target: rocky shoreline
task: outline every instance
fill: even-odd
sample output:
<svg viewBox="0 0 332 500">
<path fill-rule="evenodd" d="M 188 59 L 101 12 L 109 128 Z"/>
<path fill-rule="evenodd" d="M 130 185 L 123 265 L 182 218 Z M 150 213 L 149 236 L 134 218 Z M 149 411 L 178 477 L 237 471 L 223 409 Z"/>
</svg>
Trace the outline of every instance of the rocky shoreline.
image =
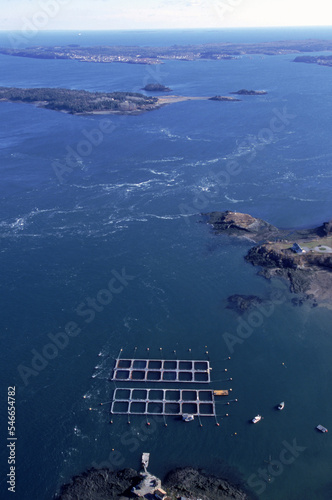
<svg viewBox="0 0 332 500">
<path fill-rule="evenodd" d="M 277 277 L 288 280 L 291 292 L 298 295 L 297 300 L 292 303 L 301 304 L 309 299 L 314 307 L 319 304 L 332 306 L 332 221 L 326 222 L 315 228 L 295 230 L 286 230 L 280 229 L 259 218 L 255 218 L 248 214 L 225 211 L 206 214 L 208 223 L 212 225 L 214 231 L 219 234 L 223 233 L 239 238 L 243 238 L 258 244 L 252 247 L 245 257 L 246 261 L 263 269 L 258 273 L 268 279 Z M 241 308 L 241 301 L 234 299 L 233 304 Z"/>
<path fill-rule="evenodd" d="M 112 471 L 106 468 L 101 469 L 91 469 L 79 475 L 73 477 L 71 483 L 62 486 L 59 495 L 55 496 L 53 500 L 124 500 L 128 498 L 137 498 L 135 494 L 131 492 L 131 489 L 139 484 L 142 478 L 139 472 L 129 468 L 118 471 Z M 249 500 L 253 498 L 238 485 L 234 485 L 223 479 L 191 467 L 187 467 L 174 470 L 167 474 L 163 483 L 163 488 L 165 488 L 167 494 L 167 498 L 171 500 L 184 497 L 188 500 Z"/>
</svg>

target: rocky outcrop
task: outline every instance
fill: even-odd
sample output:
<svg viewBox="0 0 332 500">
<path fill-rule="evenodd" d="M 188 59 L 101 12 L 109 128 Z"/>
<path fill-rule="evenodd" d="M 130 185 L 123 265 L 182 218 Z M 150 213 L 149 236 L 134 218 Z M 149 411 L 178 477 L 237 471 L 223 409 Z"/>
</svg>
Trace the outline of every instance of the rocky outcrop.
<svg viewBox="0 0 332 500">
<path fill-rule="evenodd" d="M 215 476 L 208 475 L 196 469 L 189 467 L 177 469 L 168 474 L 164 481 L 164 485 L 170 493 L 177 497 L 183 497 L 192 499 L 211 500 L 250 500 L 248 494 L 240 489 L 238 486 L 233 485 L 226 481 Z"/>
<path fill-rule="evenodd" d="M 241 90 L 234 92 L 230 92 L 230 94 L 245 95 L 251 95 L 249 96 L 258 95 L 264 95 L 268 93 L 265 91 L 259 91 L 253 90 L 241 89 Z"/>
<path fill-rule="evenodd" d="M 268 239 L 279 237 L 280 233 L 279 229 L 261 219 L 250 216 L 252 215 L 228 211 L 223 212 L 213 212 L 205 214 L 208 218 L 208 223 L 212 225 L 215 231 L 219 233 L 224 232 L 232 236 L 245 237 L 257 242 Z"/>
<path fill-rule="evenodd" d="M 295 230 L 281 230 L 261 219 L 255 218 L 248 214 L 227 211 L 205 214 L 216 233 L 225 233 L 231 236 L 246 238 L 259 244 L 250 249 L 245 259 L 254 265 L 262 268 L 259 274 L 267 278 L 277 277 L 287 279 L 290 284 L 290 291 L 301 296 L 300 303 L 308 299 L 312 300 L 312 305 L 317 305 L 317 300 L 332 303 L 332 221 L 326 222 L 315 228 Z M 228 307 L 236 309 L 240 312 L 250 307 L 252 300 L 248 301 L 240 295 L 230 296 Z M 295 242 L 305 247 L 306 249 L 298 253 L 291 248 Z"/>
<path fill-rule="evenodd" d="M 137 485 L 141 480 L 137 471 L 130 469 L 125 469 L 120 471 L 114 472 L 108 469 L 91 469 L 72 478 L 72 483 L 62 486 L 60 493 L 54 500 L 118 500 L 120 497 L 129 495 L 132 487 Z"/>
<path fill-rule="evenodd" d="M 253 295 L 243 295 L 235 294 L 228 297 L 227 300 L 227 308 L 232 310 L 239 314 L 242 314 L 251 310 L 251 309 L 256 307 L 264 301 L 260 297 Z"/>
<path fill-rule="evenodd" d="M 142 478 L 136 470 L 130 469 L 126 469 L 115 472 L 105 468 L 103 469 L 91 469 L 72 478 L 72 483 L 62 486 L 59 496 L 55 496 L 55 500 L 118 500 L 135 497 L 130 490 L 141 482 Z M 231 484 L 226 480 L 200 472 L 190 467 L 186 467 L 171 472 L 167 475 L 163 486 L 172 497 L 182 496 L 189 497 L 193 500 L 249 500 L 249 496 L 237 486 Z"/>
<path fill-rule="evenodd" d="M 208 99 L 208 100 L 215 101 L 224 101 L 228 102 L 231 101 L 233 102 L 240 101 L 240 99 L 237 99 L 232 97 L 217 95 Z"/>
</svg>

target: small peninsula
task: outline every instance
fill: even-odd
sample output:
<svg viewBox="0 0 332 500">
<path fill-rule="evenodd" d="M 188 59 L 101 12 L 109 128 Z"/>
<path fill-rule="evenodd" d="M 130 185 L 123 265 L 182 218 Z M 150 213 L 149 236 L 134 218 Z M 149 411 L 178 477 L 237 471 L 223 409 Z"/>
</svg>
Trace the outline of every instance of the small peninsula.
<svg viewBox="0 0 332 500">
<path fill-rule="evenodd" d="M 319 55 L 321 56 L 299 56 L 294 59 L 294 62 L 306 63 L 311 64 L 315 64 L 323 66 L 332 66 L 332 56 L 325 56 Z"/>
<path fill-rule="evenodd" d="M 228 211 L 224 212 L 214 212 L 202 215 L 207 216 L 207 222 L 212 225 L 214 231 L 218 234 L 224 233 L 228 235 L 243 238 L 259 244 L 252 247 L 245 257 L 246 261 L 262 268 L 261 275 L 267 278 L 279 277 L 288 280 L 290 284 L 290 292 L 300 294 L 303 298 L 312 300 L 315 304 L 319 302 L 332 306 L 332 220 L 312 229 L 286 230 L 278 228 L 261 219 L 250 216 L 252 215 Z"/>
</svg>

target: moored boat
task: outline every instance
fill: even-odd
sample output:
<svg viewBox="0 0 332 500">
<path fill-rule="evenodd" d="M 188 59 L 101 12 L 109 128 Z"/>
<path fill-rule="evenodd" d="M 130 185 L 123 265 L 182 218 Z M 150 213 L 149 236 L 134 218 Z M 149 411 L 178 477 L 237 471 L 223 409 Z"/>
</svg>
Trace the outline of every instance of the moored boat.
<svg viewBox="0 0 332 500">
<path fill-rule="evenodd" d="M 281 402 L 278 406 L 278 408 L 277 406 L 278 410 L 283 410 L 285 406 L 285 402 Z"/>
<path fill-rule="evenodd" d="M 194 420 L 194 415 L 190 414 L 183 414 L 182 416 L 182 420 L 186 422 L 189 422 Z"/>
<path fill-rule="evenodd" d="M 317 425 L 316 428 L 318 430 L 321 432 L 326 433 L 324 432 L 328 432 L 328 429 L 325 427 L 321 425 Z"/>
<path fill-rule="evenodd" d="M 262 419 L 262 416 L 258 414 L 259 415 L 257 415 L 252 419 L 252 423 L 256 424 L 257 423 Z"/>
</svg>

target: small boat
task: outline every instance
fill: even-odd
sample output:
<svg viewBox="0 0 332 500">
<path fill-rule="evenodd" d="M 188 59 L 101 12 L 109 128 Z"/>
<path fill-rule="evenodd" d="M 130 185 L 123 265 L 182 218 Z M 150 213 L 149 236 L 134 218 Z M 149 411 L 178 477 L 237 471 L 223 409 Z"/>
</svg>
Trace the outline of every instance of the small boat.
<svg viewBox="0 0 332 500">
<path fill-rule="evenodd" d="M 321 432 L 325 433 L 328 432 L 328 429 L 325 427 L 321 425 L 317 425 L 319 426 L 315 426 L 317 427 L 315 428 Z"/>
<path fill-rule="evenodd" d="M 277 406 L 278 410 L 283 410 L 285 406 L 285 402 L 281 402 L 278 406 L 278 408 Z"/>
<path fill-rule="evenodd" d="M 256 424 L 257 423 L 262 419 L 262 416 L 258 414 L 259 415 L 257 415 L 252 419 L 252 423 Z"/>
<path fill-rule="evenodd" d="M 194 415 L 190 414 L 183 414 L 182 416 L 182 420 L 186 422 L 189 422 L 194 420 Z"/>
</svg>

